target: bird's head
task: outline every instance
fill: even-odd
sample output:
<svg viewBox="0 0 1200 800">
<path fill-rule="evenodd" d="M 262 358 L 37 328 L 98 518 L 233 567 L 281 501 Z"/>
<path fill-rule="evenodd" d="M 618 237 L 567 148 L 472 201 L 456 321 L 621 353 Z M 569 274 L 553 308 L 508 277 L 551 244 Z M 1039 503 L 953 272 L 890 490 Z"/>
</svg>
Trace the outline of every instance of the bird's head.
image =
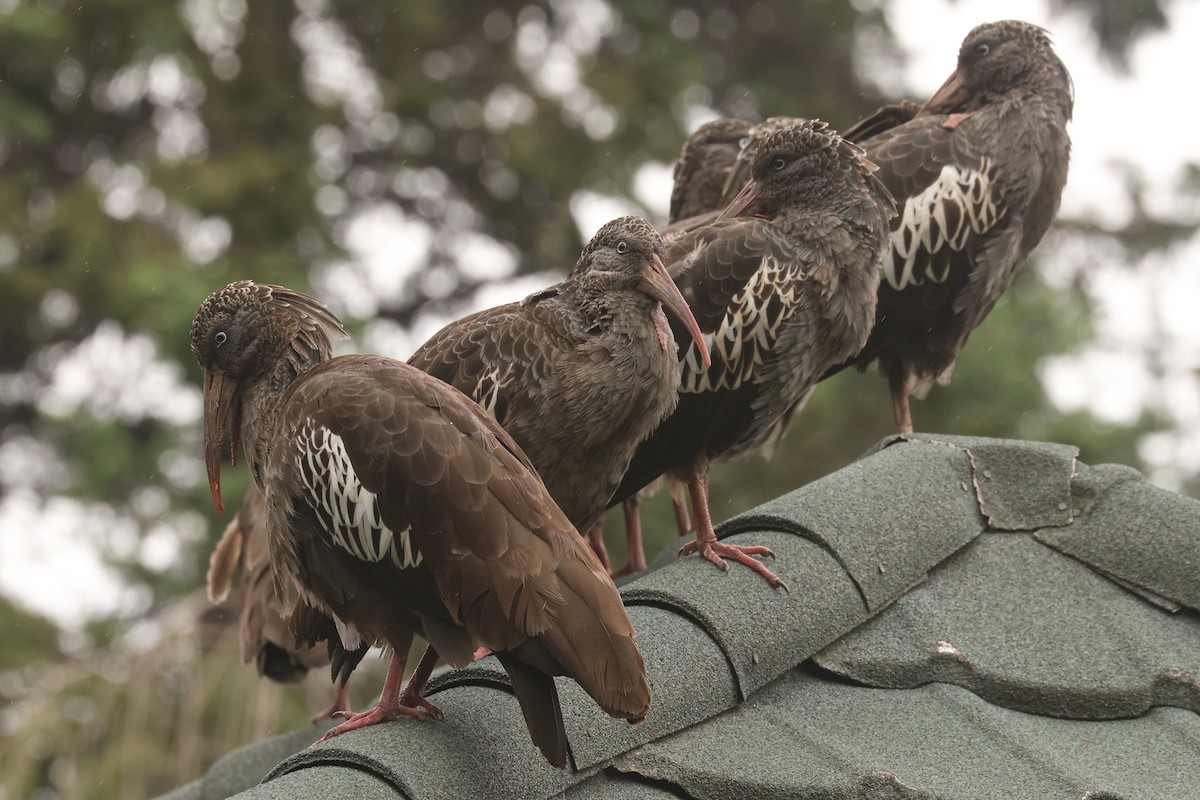
<svg viewBox="0 0 1200 800">
<path fill-rule="evenodd" d="M 966 36 L 960 48 L 956 69 L 946 81 L 921 108 L 920 115 L 964 113 L 972 111 L 993 97 L 1021 87 L 1063 91 L 1069 98 L 1071 91 L 1071 80 L 1068 72 L 1054 51 L 1048 32 L 1039 26 L 1017 20 L 1006 20 L 979 25 Z"/>
<path fill-rule="evenodd" d="M 819 120 L 803 121 L 775 131 L 759 142 L 751 156 L 750 179 L 721 215 L 721 219 L 737 216 L 752 216 L 775 217 L 784 206 L 808 198 L 823 198 L 842 183 L 841 178 L 849 177 L 856 182 L 861 180 L 860 176 L 876 171 L 877 167 L 866 159 L 861 149 L 845 140 L 826 123 Z"/>
<path fill-rule="evenodd" d="M 243 401 L 242 388 L 286 362 L 297 374 L 317 362 L 327 359 L 331 353 L 331 336 L 342 337 L 346 335 L 338 320 L 319 301 L 284 287 L 240 281 L 228 285 L 209 296 L 201 305 L 191 325 L 191 349 L 204 372 L 203 392 L 205 457 L 211 493 L 218 513 L 224 512 L 220 489 L 220 445 L 228 432 L 231 444 L 231 462 L 235 464 L 240 439 Z"/>
<path fill-rule="evenodd" d="M 710 363 L 710 357 L 699 326 L 662 260 L 664 245 L 661 235 L 649 222 L 638 217 L 626 216 L 609 222 L 596 233 L 584 249 L 571 276 L 573 280 L 600 281 L 608 287 L 639 291 L 660 303 L 665 311 L 677 319 L 686 329 L 695 342 L 706 365 Z"/>
</svg>

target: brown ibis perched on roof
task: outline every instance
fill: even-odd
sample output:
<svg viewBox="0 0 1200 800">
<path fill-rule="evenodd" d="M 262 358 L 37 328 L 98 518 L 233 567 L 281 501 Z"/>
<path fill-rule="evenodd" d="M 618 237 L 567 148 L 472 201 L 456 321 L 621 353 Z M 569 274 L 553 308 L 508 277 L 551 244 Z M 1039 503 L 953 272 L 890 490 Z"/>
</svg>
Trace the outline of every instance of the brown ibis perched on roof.
<svg viewBox="0 0 1200 800">
<path fill-rule="evenodd" d="M 422 719 L 441 714 L 422 692 L 438 656 L 458 667 L 470 663 L 477 648 L 491 649 L 509 674 L 533 741 L 553 765 L 566 764 L 567 743 L 552 674 L 572 677 L 610 715 L 636 723 L 646 715 L 651 700 L 643 663 L 619 593 L 596 557 L 550 497 L 529 460 L 508 434 L 474 402 L 448 385 L 404 363 L 381 357 L 357 355 L 330 358 L 330 337 L 344 334 L 336 318 L 316 300 L 287 288 L 240 281 L 213 293 L 202 304 L 191 326 L 191 347 L 204 372 L 204 419 L 206 463 L 214 503 L 220 512 L 221 443 L 228 433 L 235 456 L 239 443 L 267 502 L 269 555 L 282 600 L 294 599 L 295 608 L 283 610 L 301 644 L 336 636 L 336 646 L 350 652 L 366 642 L 389 646 L 392 659 L 378 706 L 344 721 L 325 737 L 406 715 Z M 402 688 L 405 662 L 414 633 L 431 644 L 407 687 Z"/>
<path fill-rule="evenodd" d="M 408 363 L 452 385 L 480 403 L 519 444 L 543 478 L 552 497 L 580 531 L 587 531 L 594 548 L 606 559 L 602 537 L 597 526 L 638 445 L 676 407 L 680 377 L 679 353 L 667 314 L 698 348 L 700 361 L 709 363 L 701 330 L 662 261 L 663 239 L 650 223 L 633 216 L 608 222 L 591 238 L 567 279 L 522 300 L 481 311 L 447 325 L 412 355 Z"/>
<path fill-rule="evenodd" d="M 1066 127 L 1073 109 L 1072 81 L 1044 29 L 1026 22 L 1010 20 L 979 25 L 963 39 L 954 73 L 910 119 L 911 107 L 899 106 L 890 118 L 879 111 L 847 132 L 858 139 L 902 208 L 891 233 L 891 253 L 885 262 L 874 329 L 862 352 L 848 362 L 863 370 L 875 362 L 889 383 L 895 425 L 901 433 L 913 430 L 908 395 L 924 397 L 935 382 L 947 383 L 959 351 L 1011 283 L 1019 265 L 1042 238 L 1057 213 L 1068 170 L 1070 142 Z"/>
<path fill-rule="evenodd" d="M 710 222 L 731 202 L 749 178 L 750 155 L 765 138 L 783 128 L 807 121 L 796 117 L 774 117 L 757 124 L 735 118 L 721 118 L 703 125 L 690 135 L 683 145 L 673 172 L 673 184 L 668 225 L 663 231 L 664 236 L 672 239 Z M 652 489 L 648 486 L 646 490 L 640 490 L 623 500 L 629 558 L 625 567 L 612 574 L 616 576 L 638 572 L 646 568 L 638 508 L 644 494 Z M 691 521 L 679 483 L 672 483 L 672 499 L 680 536 L 693 534 Z"/>
<path fill-rule="evenodd" d="M 278 598 L 268 555 L 267 534 L 267 509 L 264 495 L 257 485 L 251 483 L 237 515 L 228 524 L 211 556 L 206 579 L 209 600 L 216 604 L 224 602 L 231 590 L 234 573 L 240 569 L 239 628 L 243 663 L 254 662 L 260 676 L 281 683 L 301 681 L 310 670 L 330 665 L 330 656 L 326 646 L 305 646 L 298 643 L 283 615 L 284 603 Z M 334 675 L 339 687 L 330 706 L 312 715 L 313 723 L 348 714 L 350 710 L 347 679 L 368 648 L 364 645 L 360 650 L 342 655 L 345 660 L 353 659 L 353 664 Z"/>
<path fill-rule="evenodd" d="M 696 552 L 724 569 L 726 557 L 748 566 L 778 587 L 782 583 L 755 555 L 770 555 L 766 548 L 731 545 L 716 540 L 708 507 L 707 476 L 710 462 L 753 450 L 769 441 L 805 401 L 823 372 L 858 352 L 870 332 L 890 220 L 895 211 L 893 200 L 860 149 L 846 142 L 824 123 L 813 121 L 785 128 L 763 140 L 751 162 L 751 179 L 720 218 L 669 239 L 665 261 L 708 341 L 712 366 L 703 365 L 694 346 L 686 349 L 678 408 L 638 448 L 613 501 L 622 502 L 662 474 L 687 485 L 696 519 L 696 537 L 680 553 Z"/>
</svg>

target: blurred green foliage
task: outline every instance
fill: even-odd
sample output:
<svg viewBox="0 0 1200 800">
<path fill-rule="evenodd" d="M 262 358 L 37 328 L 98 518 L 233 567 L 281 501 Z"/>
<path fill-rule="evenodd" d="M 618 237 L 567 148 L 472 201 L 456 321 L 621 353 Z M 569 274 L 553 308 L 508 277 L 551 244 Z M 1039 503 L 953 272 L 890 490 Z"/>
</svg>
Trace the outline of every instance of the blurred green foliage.
<svg viewBox="0 0 1200 800">
<path fill-rule="evenodd" d="M 66 469 L 0 471 L 0 501 L 17 490 L 107 503 L 143 536 L 163 524 L 180 529 L 178 554 L 165 566 L 104 538 L 94 544 L 149 601 L 131 614 L 150 619 L 200 584 L 207 555 L 218 533 L 200 468 L 198 419 L 174 408 L 120 409 L 121 396 L 94 374 L 95 388 L 67 408 L 46 406 L 62 363 L 101 327 L 115 322 L 127 336 L 145 335 L 178 384 L 198 382 L 186 339 L 190 318 L 204 296 L 230 280 L 248 277 L 310 289 L 363 273 L 348 252 L 348 225 L 367 209 L 391 207 L 434 231 L 421 265 L 396 291 L 369 291 L 369 312 L 344 297 L 326 297 L 360 333 L 377 317 L 406 328 L 423 312 L 460 307 L 479 286 L 509 277 L 500 266 L 462 263 L 463 236 L 483 234 L 517 255 L 517 274 L 570 267 L 581 245 L 570 204 L 581 190 L 615 196 L 636 205 L 635 178 L 647 162 L 671 163 L 684 137 L 706 111 L 751 118 L 798 113 L 844 125 L 888 99 L 862 78 L 855 48 L 869 48 L 874 69 L 900 63 L 882 3 L 601 0 L 381 3 L 371 0 L 183 0 L 178 3 L 102 0 L 67 6 L 59 0 L 0 2 L 0 467 L 6 447 L 26 438 L 42 443 Z M 263 683 L 237 663 L 230 642 L 204 651 L 186 631 L 172 628 L 149 649 L 131 645 L 128 619 L 94 621 L 64 664 L 52 625 L 4 602 L 0 607 L 0 693 L 11 706 L 0 717 L 0 734 L 20 746 L 0 748 L 5 797 L 137 797 L 189 780 L 223 751 L 250 738 L 302 724 L 312 699 Z M 1055 289 L 1029 269 L 959 359 L 955 382 L 913 406 L 918 430 L 1067 441 L 1081 445 L 1084 461 L 1139 463 L 1136 444 L 1155 419 L 1120 429 L 1052 408 L 1035 372 L 1038 361 L 1087 341 L 1091 311 L 1079 289 Z M 843 466 L 892 430 L 885 386 L 877 376 L 845 373 L 823 385 L 769 460 L 753 457 L 713 470 L 713 508 L 718 520 Z M 1105 50 L 1120 64 L 1136 32 L 1166 24 L 1160 3 L 1059 0 L 1088 14 Z M 1143 253 L 1180 237 L 1179 226 L 1152 217 L 1140 206 L 1134 226 L 1118 232 L 1075 220 L 1073 230 Z M 646 502 L 651 552 L 673 539 L 673 517 L 662 497 Z M 249 478 L 235 469 L 225 479 L 227 502 L 234 507 Z M 184 535 L 189 518 L 209 521 L 203 535 Z M 944 51 L 949 72 L 957 42 L 929 42 Z M 617 561 L 623 537 L 611 536 Z"/>
</svg>

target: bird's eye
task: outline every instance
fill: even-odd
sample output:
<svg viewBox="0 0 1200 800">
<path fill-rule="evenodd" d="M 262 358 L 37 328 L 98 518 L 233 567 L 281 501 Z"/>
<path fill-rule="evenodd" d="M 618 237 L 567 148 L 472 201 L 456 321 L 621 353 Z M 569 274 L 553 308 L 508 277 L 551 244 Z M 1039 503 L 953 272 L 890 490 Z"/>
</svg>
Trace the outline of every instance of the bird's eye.
<svg viewBox="0 0 1200 800">
<path fill-rule="evenodd" d="M 976 51 L 976 56 L 980 58 L 984 57 L 988 55 L 990 51 L 990 47 L 987 43 L 982 43 L 977 46 Z"/>
<path fill-rule="evenodd" d="M 775 159 L 772 163 L 772 168 L 777 171 L 783 170 L 786 167 L 787 163 L 786 159 L 780 157 Z"/>
<path fill-rule="evenodd" d="M 738 143 L 739 149 L 745 149 L 750 142 L 750 137 L 746 136 L 741 138 Z"/>
<path fill-rule="evenodd" d="M 214 333 L 214 341 L 218 347 L 224 344 L 227 340 L 227 335 L 225 331 L 221 330 Z"/>
<path fill-rule="evenodd" d="M 628 243 L 624 240 L 620 240 L 617 244 L 616 249 L 619 254 L 625 254 L 628 250 Z"/>
</svg>

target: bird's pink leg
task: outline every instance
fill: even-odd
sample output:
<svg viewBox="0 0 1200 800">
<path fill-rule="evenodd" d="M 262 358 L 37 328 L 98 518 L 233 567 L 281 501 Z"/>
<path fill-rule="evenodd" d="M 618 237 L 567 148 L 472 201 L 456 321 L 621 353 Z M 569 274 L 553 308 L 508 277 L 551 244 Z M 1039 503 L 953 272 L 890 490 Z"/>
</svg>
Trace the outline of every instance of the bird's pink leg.
<svg viewBox="0 0 1200 800">
<path fill-rule="evenodd" d="M 901 368 L 897 368 L 889 373 L 888 378 L 892 404 L 894 422 L 899 434 L 911 434 L 913 430 L 911 411 L 908 397 L 907 380 Z"/>
<path fill-rule="evenodd" d="M 402 688 L 407 651 L 407 646 L 403 650 L 397 649 L 393 652 L 379 702 L 375 707 L 367 711 L 351 715 L 347 720 L 331 729 L 315 743 L 319 744 L 347 732 L 383 722 L 392 721 L 404 714 L 422 720 L 427 720 L 441 713 L 432 714 L 425 705 L 433 706 L 425 700 L 423 704 L 413 704 L 411 695 L 405 698 L 409 701 L 407 705 L 402 701 Z M 436 663 L 436 651 L 433 658 Z M 423 656 L 422 665 L 426 662 Z"/>
<path fill-rule="evenodd" d="M 762 563 L 751 556 L 758 555 L 775 558 L 770 548 L 762 546 L 745 546 L 723 543 L 716 539 L 708 506 L 707 487 L 707 463 L 696 463 L 694 467 L 689 486 L 697 530 L 695 539 L 682 547 L 679 552 L 680 557 L 697 553 L 724 571 L 729 569 L 724 559 L 731 559 L 753 570 L 766 579 L 771 586 L 789 591 L 785 583 Z"/>
<path fill-rule="evenodd" d="M 603 536 L 603 514 L 589 529 L 586 537 L 589 545 L 600 561 L 603 568 L 607 571 L 611 570 L 611 563 L 607 551 Z"/>
<path fill-rule="evenodd" d="M 433 646 L 429 645 L 411 676 L 407 685 L 401 693 L 399 700 L 402 707 L 421 708 L 434 718 L 439 719 L 443 716 L 439 708 L 424 697 L 423 693 L 426 685 L 439 659 L 439 655 Z"/>
<path fill-rule="evenodd" d="M 677 525 L 679 536 L 688 536 L 694 533 L 693 524 L 688 512 L 686 502 L 683 496 L 676 496 L 672 491 L 672 503 Z"/>
<path fill-rule="evenodd" d="M 642 493 L 638 491 L 622 503 L 626 530 L 627 544 L 627 563 L 623 568 L 611 573 L 611 577 L 615 579 L 642 571 L 646 568 L 646 562 L 640 520 L 640 505 Z"/>
<path fill-rule="evenodd" d="M 349 717 L 351 713 L 348 684 L 348 680 L 342 682 L 331 705 L 313 715 L 310 719 L 313 725 L 337 717 Z"/>
</svg>

